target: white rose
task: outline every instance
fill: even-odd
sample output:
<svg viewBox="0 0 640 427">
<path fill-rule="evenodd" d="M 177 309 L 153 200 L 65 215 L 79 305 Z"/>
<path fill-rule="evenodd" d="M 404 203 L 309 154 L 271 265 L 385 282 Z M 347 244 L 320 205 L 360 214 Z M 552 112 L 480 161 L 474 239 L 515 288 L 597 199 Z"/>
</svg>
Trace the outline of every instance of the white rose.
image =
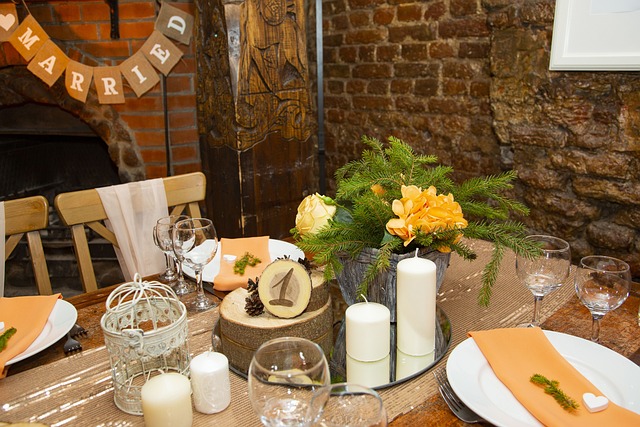
<svg viewBox="0 0 640 427">
<path fill-rule="evenodd" d="M 305 197 L 298 208 L 295 222 L 297 230 L 301 236 L 308 233 L 314 234 L 320 229 L 325 226 L 334 215 L 337 209 L 335 205 L 326 203 L 332 201 L 329 197 L 318 195 L 320 194 L 316 193 Z"/>
</svg>

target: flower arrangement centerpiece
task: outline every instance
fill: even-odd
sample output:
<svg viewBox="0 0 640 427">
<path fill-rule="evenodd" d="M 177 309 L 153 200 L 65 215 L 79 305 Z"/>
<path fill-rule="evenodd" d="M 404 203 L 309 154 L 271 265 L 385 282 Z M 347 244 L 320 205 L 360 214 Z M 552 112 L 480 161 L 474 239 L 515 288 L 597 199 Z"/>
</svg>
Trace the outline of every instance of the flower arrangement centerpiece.
<svg viewBox="0 0 640 427">
<path fill-rule="evenodd" d="M 534 256 L 540 249 L 526 241 L 524 225 L 509 218 L 511 213 L 528 214 L 526 206 L 504 195 L 517 175 L 512 170 L 495 176 L 473 178 L 458 184 L 451 179 L 452 168 L 438 164 L 436 156 L 416 154 L 410 146 L 398 138 L 388 137 L 388 146 L 373 138 L 363 136 L 362 140 L 368 147 L 363 151 L 361 159 L 352 161 L 341 167 L 336 174 L 336 198 L 316 194 L 307 196 L 299 206 L 295 226 L 291 231 L 297 245 L 306 252 L 314 253 L 313 262 L 325 266 L 325 278 L 330 279 L 341 273 L 343 266 L 341 261 L 345 256 L 354 258 L 367 248 L 377 248 L 375 257 L 367 268 L 359 288 L 360 293 L 366 294 L 368 284 L 379 274 L 389 268 L 392 254 L 410 253 L 423 248 L 447 253 L 453 251 L 468 260 L 475 259 L 476 255 L 462 237 L 490 240 L 494 243 L 492 257 L 483 270 L 482 286 L 478 296 L 479 305 L 488 306 L 505 248 L 510 248 L 517 253 Z"/>
</svg>

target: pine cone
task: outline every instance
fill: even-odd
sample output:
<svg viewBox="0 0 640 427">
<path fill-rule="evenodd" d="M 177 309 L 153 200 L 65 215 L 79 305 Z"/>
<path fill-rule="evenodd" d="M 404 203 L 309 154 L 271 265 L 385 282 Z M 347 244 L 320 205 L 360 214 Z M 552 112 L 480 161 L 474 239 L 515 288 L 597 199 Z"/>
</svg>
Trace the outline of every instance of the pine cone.
<svg viewBox="0 0 640 427">
<path fill-rule="evenodd" d="M 249 296 L 245 298 L 245 311 L 251 316 L 258 316 L 264 312 L 264 305 L 260 299 L 257 291 L 249 293 Z"/>
<path fill-rule="evenodd" d="M 254 282 L 250 277 L 248 280 L 247 290 L 249 293 L 250 294 L 257 292 L 258 288 L 259 279 L 257 276 Z"/>
</svg>

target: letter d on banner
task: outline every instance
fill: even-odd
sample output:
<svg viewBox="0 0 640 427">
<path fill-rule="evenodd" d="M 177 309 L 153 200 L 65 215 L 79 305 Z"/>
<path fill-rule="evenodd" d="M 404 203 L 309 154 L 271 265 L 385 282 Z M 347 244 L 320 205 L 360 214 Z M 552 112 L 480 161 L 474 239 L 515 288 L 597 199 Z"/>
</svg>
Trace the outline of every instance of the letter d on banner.
<svg viewBox="0 0 640 427">
<path fill-rule="evenodd" d="M 186 12 L 165 2 L 163 2 L 159 13 L 155 23 L 155 29 L 172 39 L 184 44 L 189 44 L 193 32 L 194 22 L 194 17 Z"/>
</svg>

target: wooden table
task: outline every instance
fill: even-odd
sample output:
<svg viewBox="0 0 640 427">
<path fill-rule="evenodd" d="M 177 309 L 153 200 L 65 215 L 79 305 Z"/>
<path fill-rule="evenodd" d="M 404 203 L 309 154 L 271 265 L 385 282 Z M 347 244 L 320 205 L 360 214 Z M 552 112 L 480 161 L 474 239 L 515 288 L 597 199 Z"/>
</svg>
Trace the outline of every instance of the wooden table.
<svg viewBox="0 0 640 427">
<path fill-rule="evenodd" d="M 418 378 L 410 381 L 406 384 L 382 390 L 381 394 L 386 405 L 394 406 L 395 415 L 389 424 L 394 427 L 422 425 L 457 426 L 466 425 L 453 416 L 435 389 L 431 373 L 427 372 Z M 471 268 L 464 265 L 462 260 L 454 256 L 439 296 L 439 304 L 446 309 L 451 318 L 454 331 L 454 340 L 450 350 L 467 335 L 465 330 L 455 330 L 464 318 L 459 316 L 488 316 L 496 310 L 479 308 L 476 303 L 474 294 L 468 294 L 467 290 L 478 286 L 479 278 L 477 273 L 483 265 Z M 633 294 L 619 309 L 605 316 L 601 329 L 601 343 L 640 364 L 640 337 L 637 316 L 640 299 Z M 553 306 L 554 297 L 550 297 L 547 312 L 543 304 L 543 328 L 589 338 L 591 323 L 589 311 L 581 305 L 575 296 L 571 297 L 572 289 L 561 290 L 564 294 L 556 296 L 563 301 Z M 89 331 L 86 337 L 80 337 L 85 353 L 98 350 L 105 345 L 99 319 L 105 311 L 104 301 L 114 287 L 110 287 L 67 299 L 78 309 L 78 322 Z M 64 339 L 46 350 L 32 357 L 11 366 L 8 379 L 0 380 L 0 403 L 3 397 L 3 382 L 9 384 L 13 380 L 20 384 L 28 379 L 30 374 L 39 370 L 44 370 L 43 365 L 54 366 L 64 362 L 65 356 L 62 350 Z M 511 312 L 498 322 L 506 326 L 512 326 L 530 317 L 532 304 L 527 303 Z M 418 389 L 421 394 L 417 404 L 398 410 L 394 394 L 398 392 L 415 394 L 413 388 Z M 4 412 L 0 412 L 0 421 L 25 421 L 23 412 L 21 419 L 6 418 Z M 93 419 L 86 422 L 75 422 L 70 425 L 98 425 L 100 420 Z M 504 277 L 512 277 L 508 259 Z M 240 413 L 247 408 L 227 410 Z M 214 297 L 219 301 L 225 294 L 219 294 Z M 495 293 L 493 304 L 501 297 Z M 445 366 L 446 357 L 437 366 Z M 197 422 L 193 425 L 205 425 L 209 423 Z M 244 390 L 240 382 L 237 390 Z M 137 417 L 138 422 L 142 423 L 142 417 Z M 464 314 L 457 313 L 462 307 Z M 513 284 L 504 284 L 509 288 Z M 70 356 L 65 359 L 77 357 Z"/>
</svg>

